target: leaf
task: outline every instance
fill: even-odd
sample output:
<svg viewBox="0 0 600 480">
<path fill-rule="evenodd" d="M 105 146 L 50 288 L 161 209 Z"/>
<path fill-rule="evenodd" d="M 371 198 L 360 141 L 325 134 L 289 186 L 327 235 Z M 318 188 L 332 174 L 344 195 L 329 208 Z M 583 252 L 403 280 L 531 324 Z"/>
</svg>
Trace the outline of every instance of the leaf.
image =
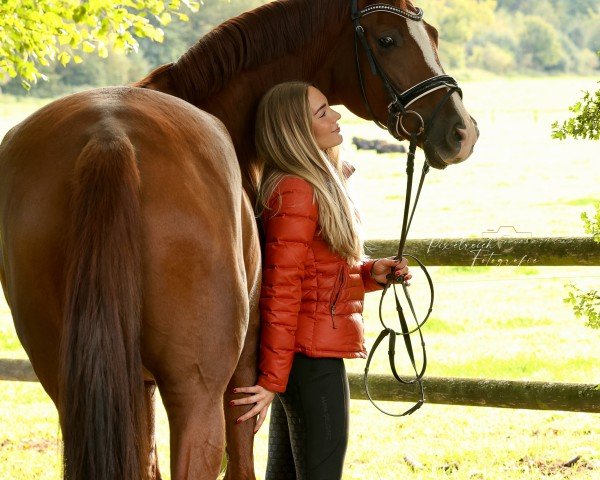
<svg viewBox="0 0 600 480">
<path fill-rule="evenodd" d="M 82 45 L 82 48 L 83 52 L 89 53 L 94 51 L 95 49 L 95 45 L 88 41 L 84 41 Z"/>
<path fill-rule="evenodd" d="M 168 25 L 172 20 L 171 14 L 167 12 L 164 12 L 160 15 L 159 20 L 162 25 Z"/>
<path fill-rule="evenodd" d="M 105 44 L 103 42 L 99 42 L 98 44 L 97 53 L 98 51 L 98 56 L 102 58 L 107 58 L 108 56 L 108 51 Z"/>
<path fill-rule="evenodd" d="M 115 39 L 113 45 L 116 51 L 117 51 L 121 52 L 125 50 L 125 42 L 122 35 L 118 35 Z"/>
<path fill-rule="evenodd" d="M 62 34 L 58 36 L 58 41 L 61 46 L 68 44 L 71 40 L 71 37 L 67 35 L 63 34 Z"/>
<path fill-rule="evenodd" d="M 97 32 L 96 34 L 99 39 L 103 39 L 106 38 L 110 28 L 110 21 L 108 18 L 104 18 L 101 23 L 101 27 L 100 28 Z"/>
<path fill-rule="evenodd" d="M 73 21 L 77 23 L 79 23 L 85 16 L 87 12 L 87 9 L 85 5 L 80 5 L 80 6 L 74 9 L 72 16 Z"/>
<path fill-rule="evenodd" d="M 65 51 L 58 53 L 57 60 L 64 66 L 65 66 L 69 63 L 71 59 L 71 55 L 67 52 L 63 52 Z"/>
</svg>

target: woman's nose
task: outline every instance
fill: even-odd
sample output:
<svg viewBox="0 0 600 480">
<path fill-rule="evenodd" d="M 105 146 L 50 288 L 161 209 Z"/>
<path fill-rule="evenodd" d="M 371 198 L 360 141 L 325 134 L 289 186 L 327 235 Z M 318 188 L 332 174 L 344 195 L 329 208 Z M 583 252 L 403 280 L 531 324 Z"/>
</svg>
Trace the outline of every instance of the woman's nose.
<svg viewBox="0 0 600 480">
<path fill-rule="evenodd" d="M 340 119 L 341 118 L 341 114 L 340 114 L 336 111 L 332 109 L 332 110 L 334 114 L 334 118 L 335 116 L 336 121 Z"/>
</svg>

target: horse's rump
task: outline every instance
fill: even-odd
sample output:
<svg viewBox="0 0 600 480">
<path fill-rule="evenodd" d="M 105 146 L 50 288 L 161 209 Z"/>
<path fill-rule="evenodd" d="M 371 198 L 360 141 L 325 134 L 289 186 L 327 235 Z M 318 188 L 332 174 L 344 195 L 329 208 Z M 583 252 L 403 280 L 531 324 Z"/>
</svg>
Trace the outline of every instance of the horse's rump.
<svg viewBox="0 0 600 480">
<path fill-rule="evenodd" d="M 229 136 L 218 120 L 175 97 L 143 89 L 120 87 L 94 90 L 61 98 L 38 111 L 12 130 L 0 148 L 0 246 L 2 250 L 1 276 L 19 336 L 43 385 L 59 407 L 64 438 L 66 478 L 106 479 L 143 478 L 147 455 L 140 339 L 143 297 L 156 293 L 147 289 L 151 277 L 166 277 L 169 264 L 178 263 L 184 271 L 214 272 L 214 258 L 232 257 L 227 273 L 232 275 L 236 298 L 243 297 L 244 273 L 240 218 L 242 188 L 239 168 Z M 192 246 L 199 254 L 190 259 L 172 258 L 182 250 L 169 251 L 171 244 Z M 201 296 L 198 275 L 193 282 L 181 283 L 193 295 Z M 156 261 L 154 251 L 172 256 Z M 58 338 L 61 342 L 61 362 L 58 357 Z M 153 316 L 161 322 L 171 317 Z M 221 379 L 225 389 L 229 377 Z M 206 249 L 215 250 L 213 258 Z"/>
</svg>

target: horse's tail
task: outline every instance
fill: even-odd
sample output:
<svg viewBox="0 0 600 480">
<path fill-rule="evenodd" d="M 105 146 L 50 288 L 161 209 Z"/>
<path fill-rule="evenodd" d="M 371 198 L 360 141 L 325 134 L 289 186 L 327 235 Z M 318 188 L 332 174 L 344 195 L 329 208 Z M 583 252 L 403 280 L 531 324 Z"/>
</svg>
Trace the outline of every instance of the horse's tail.
<svg viewBox="0 0 600 480">
<path fill-rule="evenodd" d="M 71 480 L 136 480 L 145 478 L 146 446 L 146 427 L 144 411 L 144 390 L 140 348 L 141 298 L 141 233 L 140 178 L 133 145 L 124 134 L 112 133 L 94 136 L 83 149 L 75 164 L 71 229 L 69 235 L 66 285 L 65 322 L 61 348 L 62 359 L 60 405 L 64 447 L 64 478 Z"/>
</svg>

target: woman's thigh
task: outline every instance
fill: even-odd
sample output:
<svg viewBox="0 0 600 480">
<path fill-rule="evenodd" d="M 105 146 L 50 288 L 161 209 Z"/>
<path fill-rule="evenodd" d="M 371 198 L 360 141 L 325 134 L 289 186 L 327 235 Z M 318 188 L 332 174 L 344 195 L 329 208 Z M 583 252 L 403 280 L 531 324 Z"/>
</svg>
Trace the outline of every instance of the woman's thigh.
<svg viewBox="0 0 600 480">
<path fill-rule="evenodd" d="M 297 354 L 294 360 L 290 379 L 293 384 L 292 393 L 298 396 L 298 404 L 302 411 L 305 443 L 304 452 L 305 471 L 307 480 L 333 480 L 341 478 L 348 439 L 349 389 L 343 359 L 323 358 L 312 358 Z"/>
</svg>

